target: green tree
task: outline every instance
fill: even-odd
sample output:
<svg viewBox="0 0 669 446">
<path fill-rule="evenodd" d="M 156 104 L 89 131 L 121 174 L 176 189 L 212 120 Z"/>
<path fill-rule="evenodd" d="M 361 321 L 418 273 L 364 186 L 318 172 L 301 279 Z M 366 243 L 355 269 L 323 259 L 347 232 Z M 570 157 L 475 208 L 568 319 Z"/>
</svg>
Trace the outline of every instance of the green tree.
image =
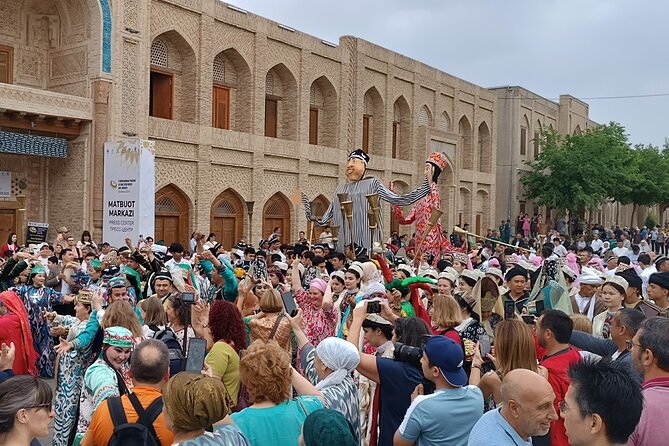
<svg viewBox="0 0 669 446">
<path fill-rule="evenodd" d="M 526 163 L 532 169 L 521 177 L 521 183 L 525 186 L 527 198 L 536 200 L 538 204 L 554 207 L 563 212 L 567 212 L 570 217 L 582 210 L 596 208 L 606 199 L 614 196 L 615 191 L 628 193 L 631 187 L 631 174 L 627 169 L 632 161 L 633 156 L 623 127 L 615 122 L 586 131 L 580 135 L 571 135 L 563 136 L 550 129 L 541 135 L 541 152 L 535 160 Z"/>
<path fill-rule="evenodd" d="M 669 154 L 652 145 L 636 145 L 632 151 L 632 159 L 629 167 L 630 177 L 629 188 L 615 191 L 610 197 L 623 204 L 632 204 L 633 208 L 630 225 L 633 226 L 635 212 L 638 206 L 651 206 L 669 201 Z"/>
</svg>

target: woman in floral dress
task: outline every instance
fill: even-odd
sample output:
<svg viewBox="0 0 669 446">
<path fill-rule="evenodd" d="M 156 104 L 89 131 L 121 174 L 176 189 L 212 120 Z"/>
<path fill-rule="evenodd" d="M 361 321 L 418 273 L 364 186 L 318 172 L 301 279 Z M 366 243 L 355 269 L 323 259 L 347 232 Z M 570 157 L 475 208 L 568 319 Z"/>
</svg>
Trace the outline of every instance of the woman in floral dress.
<svg viewBox="0 0 669 446">
<path fill-rule="evenodd" d="M 45 269 L 41 264 L 33 267 L 29 275 L 27 283 L 15 289 L 16 294 L 20 297 L 26 309 L 33 337 L 33 345 L 38 355 L 36 367 L 41 377 L 50 379 L 54 377 L 54 367 L 55 355 L 53 340 L 50 332 L 50 328 L 45 318 L 45 312 L 51 312 L 53 304 L 69 303 L 75 299 L 71 296 L 65 296 L 51 288 L 44 286 L 46 279 Z"/>
</svg>

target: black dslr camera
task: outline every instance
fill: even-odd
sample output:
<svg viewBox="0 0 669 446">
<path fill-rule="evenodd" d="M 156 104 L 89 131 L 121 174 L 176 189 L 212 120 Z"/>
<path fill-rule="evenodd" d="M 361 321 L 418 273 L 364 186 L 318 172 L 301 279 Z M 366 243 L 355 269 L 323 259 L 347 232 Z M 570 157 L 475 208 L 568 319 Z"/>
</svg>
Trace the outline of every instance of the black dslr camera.
<svg viewBox="0 0 669 446">
<path fill-rule="evenodd" d="M 394 359 L 398 361 L 409 363 L 413 365 L 422 371 L 421 360 L 425 345 L 432 335 L 426 334 L 421 336 L 421 347 L 416 347 L 396 342 L 394 345 Z M 424 378 L 423 381 L 424 395 L 432 394 L 435 390 L 435 383 Z"/>
</svg>

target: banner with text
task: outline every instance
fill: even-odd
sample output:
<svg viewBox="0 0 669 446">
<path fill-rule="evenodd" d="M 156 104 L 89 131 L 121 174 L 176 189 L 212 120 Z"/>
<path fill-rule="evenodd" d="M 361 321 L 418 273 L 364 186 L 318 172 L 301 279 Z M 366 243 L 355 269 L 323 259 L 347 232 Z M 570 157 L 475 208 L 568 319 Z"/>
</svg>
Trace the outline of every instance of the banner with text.
<svg viewBox="0 0 669 446">
<path fill-rule="evenodd" d="M 125 245 L 125 238 L 130 238 L 135 244 L 140 236 L 153 236 L 155 223 L 155 154 L 153 141 L 134 139 L 105 143 L 104 174 L 104 200 L 103 239 L 113 246 L 118 247 Z"/>
</svg>

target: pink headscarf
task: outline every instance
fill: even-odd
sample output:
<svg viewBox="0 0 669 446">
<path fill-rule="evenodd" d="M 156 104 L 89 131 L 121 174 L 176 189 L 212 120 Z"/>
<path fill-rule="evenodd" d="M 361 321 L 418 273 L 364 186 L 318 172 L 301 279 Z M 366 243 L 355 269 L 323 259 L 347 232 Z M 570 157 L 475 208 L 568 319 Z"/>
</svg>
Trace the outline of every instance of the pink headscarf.
<svg viewBox="0 0 669 446">
<path fill-rule="evenodd" d="M 572 253 L 568 253 L 565 260 L 566 260 L 566 264 L 570 269 L 576 273 L 576 274 L 578 278 L 580 268 L 579 267 L 578 258 L 576 254 Z"/>
<path fill-rule="evenodd" d="M 314 288 L 318 290 L 322 293 L 324 294 L 327 287 L 327 282 L 319 278 L 314 278 L 310 283 L 310 288 Z"/>
</svg>

